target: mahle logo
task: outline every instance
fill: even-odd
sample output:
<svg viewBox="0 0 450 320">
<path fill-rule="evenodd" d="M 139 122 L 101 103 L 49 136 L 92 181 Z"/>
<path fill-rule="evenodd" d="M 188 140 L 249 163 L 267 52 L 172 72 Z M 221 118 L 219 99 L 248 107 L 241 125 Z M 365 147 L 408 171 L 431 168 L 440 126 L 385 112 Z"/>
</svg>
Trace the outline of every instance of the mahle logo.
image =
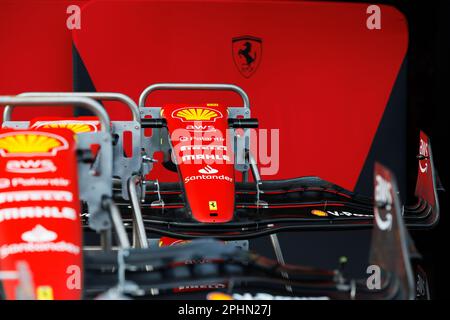
<svg viewBox="0 0 450 320">
<path fill-rule="evenodd" d="M 184 108 L 178 109 L 172 112 L 172 117 L 177 118 L 184 122 L 193 121 L 199 121 L 214 122 L 215 120 L 224 117 L 220 111 L 210 108 L 202 108 L 198 107 L 196 108 Z"/>
<path fill-rule="evenodd" d="M 68 149 L 68 142 L 63 138 L 55 134 L 44 132 L 22 131 L 11 132 L 0 134 L 0 156 L 5 157 L 26 156 L 55 156 L 59 151 Z"/>
</svg>

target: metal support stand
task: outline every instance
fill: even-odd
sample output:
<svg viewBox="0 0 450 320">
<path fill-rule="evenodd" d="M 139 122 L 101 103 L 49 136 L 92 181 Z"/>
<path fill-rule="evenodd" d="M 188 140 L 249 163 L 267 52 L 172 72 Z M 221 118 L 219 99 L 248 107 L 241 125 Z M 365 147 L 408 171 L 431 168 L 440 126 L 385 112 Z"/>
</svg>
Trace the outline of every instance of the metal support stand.
<svg viewBox="0 0 450 320">
<path fill-rule="evenodd" d="M 256 162 L 253 157 L 251 153 L 249 152 L 248 154 L 250 162 L 250 166 L 252 174 L 254 178 L 256 186 L 256 205 L 259 210 L 260 207 L 264 208 L 268 208 L 268 204 L 266 201 L 260 200 L 260 195 L 264 193 L 264 191 L 260 189 L 261 184 L 262 186 L 262 181 L 258 170 Z"/>
<path fill-rule="evenodd" d="M 116 230 L 118 242 L 120 248 L 126 249 L 130 248 L 130 245 L 127 233 L 124 226 L 119 209 L 118 208 L 111 199 L 109 201 L 108 205 L 111 217 L 112 222 L 115 230 Z"/>
<path fill-rule="evenodd" d="M 273 248 L 278 262 L 283 265 L 285 264 L 284 258 L 279 241 L 277 234 L 271 234 L 270 237 L 272 245 Z M 291 286 L 290 285 L 286 285 L 285 287 L 288 292 L 292 293 L 293 291 Z M 281 274 L 283 278 L 288 279 L 290 278 L 286 272 L 282 272 Z"/>
<path fill-rule="evenodd" d="M 129 196 L 133 210 L 133 248 L 148 248 L 148 241 L 147 237 L 144 223 L 141 208 L 141 198 L 138 194 L 136 186 L 141 180 L 140 176 L 134 175 L 129 179 L 128 184 L 128 188 Z"/>
</svg>

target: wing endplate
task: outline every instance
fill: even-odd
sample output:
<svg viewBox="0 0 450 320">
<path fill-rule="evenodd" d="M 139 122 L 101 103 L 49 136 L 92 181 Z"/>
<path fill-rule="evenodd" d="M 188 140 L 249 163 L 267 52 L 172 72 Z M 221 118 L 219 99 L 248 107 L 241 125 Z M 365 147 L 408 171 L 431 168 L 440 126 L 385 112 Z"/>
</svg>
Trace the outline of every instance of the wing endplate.
<svg viewBox="0 0 450 320">
<path fill-rule="evenodd" d="M 415 248 L 413 243 L 405 226 L 402 214 L 402 208 L 398 194 L 398 189 L 395 177 L 387 168 L 378 163 L 375 163 L 374 178 L 374 225 L 372 235 L 372 243 L 370 255 L 370 263 L 381 268 L 384 271 L 393 275 L 387 279 L 392 283 L 393 279 L 399 284 L 389 286 L 396 292 L 392 292 L 400 299 L 413 299 L 415 291 L 414 278 L 410 259 L 412 253 L 415 253 Z"/>
<path fill-rule="evenodd" d="M 437 223 L 439 216 L 439 205 L 437 191 L 437 177 L 434 165 L 430 139 L 422 130 L 420 133 L 420 142 L 418 158 L 418 171 L 415 194 L 418 198 L 426 201 L 432 208 L 436 220 L 432 222 L 433 225 Z"/>
</svg>

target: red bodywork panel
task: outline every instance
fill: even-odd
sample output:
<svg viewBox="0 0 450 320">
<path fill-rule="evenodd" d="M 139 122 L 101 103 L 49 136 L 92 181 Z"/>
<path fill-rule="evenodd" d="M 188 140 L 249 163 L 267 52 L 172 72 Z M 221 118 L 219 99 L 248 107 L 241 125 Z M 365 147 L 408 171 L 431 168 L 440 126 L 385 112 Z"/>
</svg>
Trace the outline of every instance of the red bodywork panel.
<svg viewBox="0 0 450 320">
<path fill-rule="evenodd" d="M 381 5 L 382 24 L 380 30 L 369 30 L 366 25 L 368 4 L 302 1 L 98 1 L 87 4 L 82 10 L 83 27 L 73 33 L 74 43 L 87 69 L 97 91 L 120 91 L 137 100 L 143 89 L 149 85 L 160 82 L 229 83 L 242 87 L 250 97 L 252 117 L 258 118 L 261 129 L 280 129 L 280 156 L 278 173 L 272 176 L 262 175 L 262 179 L 282 179 L 302 176 L 315 175 L 353 191 L 363 167 L 407 50 L 408 36 L 406 18 L 392 6 Z M 196 103 L 200 101 L 216 101 L 228 106 L 241 106 L 242 102 L 235 93 L 219 92 L 180 92 L 158 91 L 149 97 L 146 106 L 162 106 L 168 103 Z M 261 46 L 256 40 L 252 41 L 258 61 L 256 70 L 242 68 L 243 54 L 238 54 L 247 41 L 239 41 L 241 36 L 251 36 L 261 39 Z M 179 177 L 157 164 L 150 177 L 162 181 L 177 181 Z M 114 120 L 129 117 L 129 111 L 123 106 L 104 103 Z"/>
<path fill-rule="evenodd" d="M 187 105 L 175 104 L 162 107 L 162 115 L 166 119 L 176 163 L 185 192 L 186 199 L 193 218 L 200 222 L 210 223 L 227 222 L 232 219 L 234 211 L 235 184 L 234 167 L 234 156 L 227 143 L 228 116 L 226 107 L 216 104 L 207 104 Z"/>
<path fill-rule="evenodd" d="M 82 245 L 77 165 L 75 154 L 75 144 L 72 131 L 65 129 L 16 130 L 0 129 L 0 269 L 5 270 L 16 270 L 16 262 L 23 261 L 28 263 L 36 290 L 35 294 L 37 299 L 81 299 L 82 269 Z M 15 299 L 17 282 L 9 280 L 3 282 L 8 299 Z"/>
<path fill-rule="evenodd" d="M 48 91 L 72 91 L 73 87 L 72 66 L 72 43 L 71 32 L 66 25 L 66 21 L 69 16 L 66 9 L 71 5 L 77 5 L 81 6 L 88 1 L 71 0 L 47 1 L 24 0 L 20 1 L 10 0 L 1 0 L 0 6 L 0 95 L 15 95 L 25 92 Z M 13 120 L 28 120 L 34 116 L 47 115 L 69 116 L 73 115 L 72 107 L 52 108 L 43 106 L 37 107 L 26 106 L 18 108 L 14 113 Z M 1 113 L 4 106 L 0 106 Z"/>
</svg>

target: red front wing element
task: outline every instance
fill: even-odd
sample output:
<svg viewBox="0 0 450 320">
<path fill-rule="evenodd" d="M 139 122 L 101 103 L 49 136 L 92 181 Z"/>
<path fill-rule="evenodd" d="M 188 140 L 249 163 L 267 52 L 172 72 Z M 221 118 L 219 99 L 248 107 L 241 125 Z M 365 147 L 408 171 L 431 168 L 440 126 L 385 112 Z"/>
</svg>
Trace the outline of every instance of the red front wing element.
<svg viewBox="0 0 450 320">
<path fill-rule="evenodd" d="M 227 143 L 227 133 L 228 125 L 227 108 L 216 104 L 204 104 L 200 105 L 167 105 L 163 107 L 163 115 L 166 119 L 175 158 L 184 188 L 187 202 L 192 214 L 193 218 L 200 222 L 211 223 L 228 222 L 233 219 L 235 195 L 234 158 L 232 151 Z"/>
<path fill-rule="evenodd" d="M 80 299 L 82 279 L 82 244 L 79 200 L 74 137 L 72 132 L 66 129 L 13 130 L 9 129 L 0 129 L 0 269 L 5 270 L 15 270 L 17 261 L 25 261 L 29 265 L 35 288 L 35 298 L 40 299 Z M 8 299 L 16 299 L 17 281 L 5 280 L 3 284 Z"/>
<path fill-rule="evenodd" d="M 415 194 L 417 197 L 425 199 L 436 211 L 438 205 L 436 191 L 436 185 L 435 176 L 432 158 L 432 154 L 430 142 L 428 137 L 425 133 L 421 131 L 420 134 L 420 142 L 418 160 L 419 164 L 417 181 L 416 185 Z"/>
</svg>

